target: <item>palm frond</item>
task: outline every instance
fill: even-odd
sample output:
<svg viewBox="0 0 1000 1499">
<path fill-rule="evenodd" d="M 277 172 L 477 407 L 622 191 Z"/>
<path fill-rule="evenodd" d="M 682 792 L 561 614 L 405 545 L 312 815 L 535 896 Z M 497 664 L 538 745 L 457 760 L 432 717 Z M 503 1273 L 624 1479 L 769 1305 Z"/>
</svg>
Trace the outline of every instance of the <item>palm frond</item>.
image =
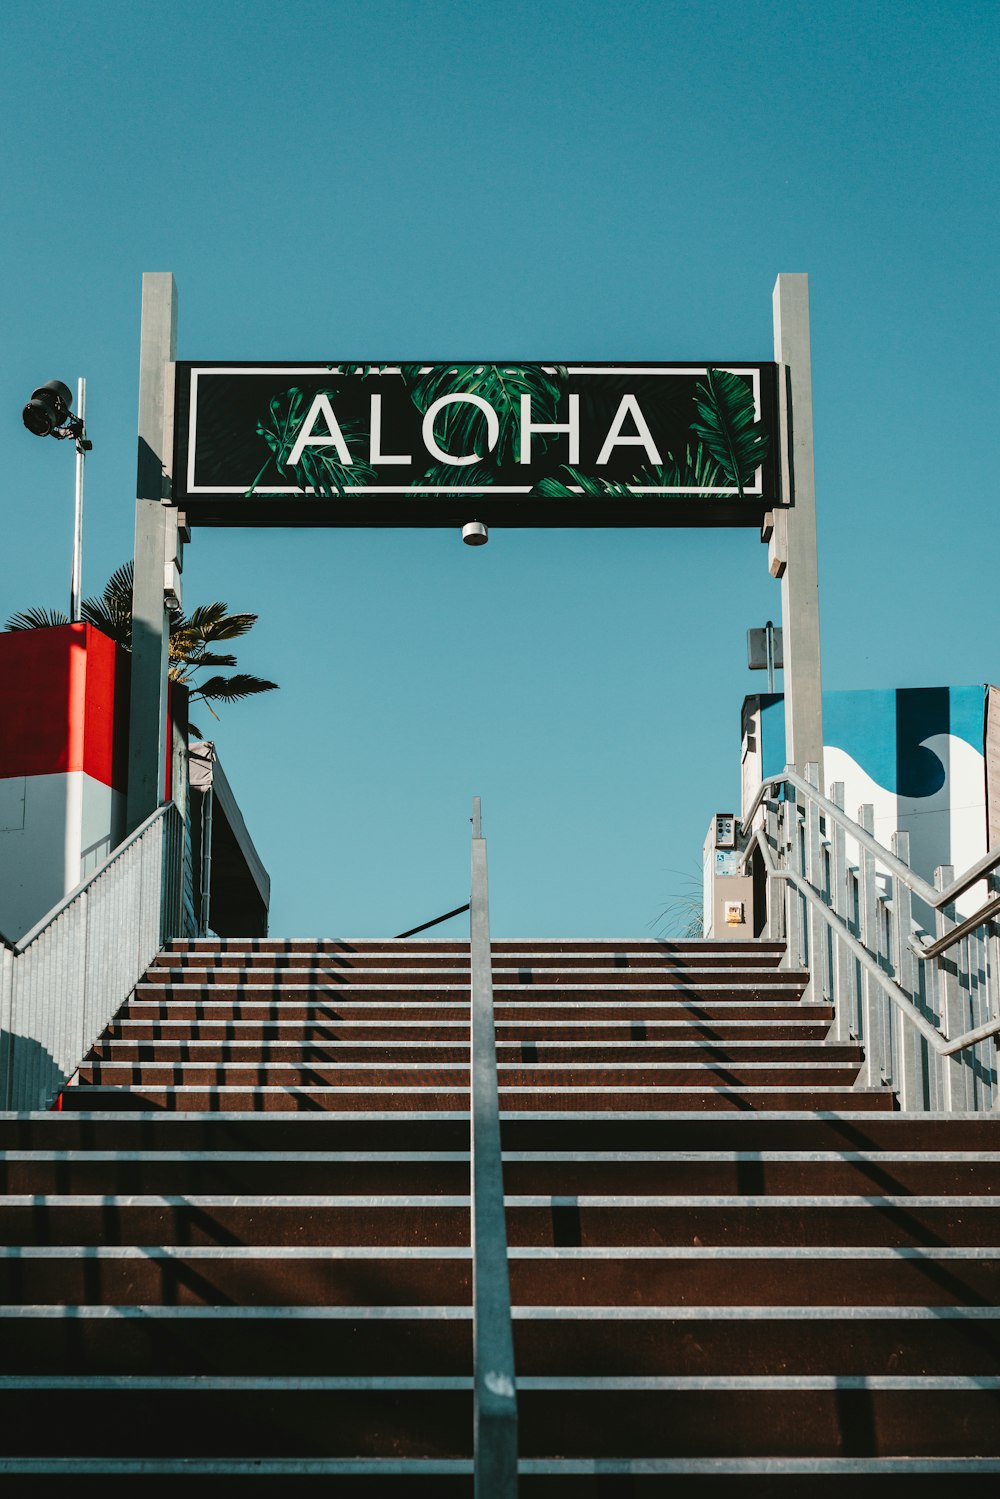
<svg viewBox="0 0 1000 1499">
<path fill-rule="evenodd" d="M 132 636 L 132 596 L 109 592 L 106 588 L 103 598 L 88 598 L 81 602 L 81 617 L 127 650 L 131 650 Z"/>
<path fill-rule="evenodd" d="M 499 438 L 491 459 L 498 466 L 520 457 L 520 397 L 525 394 L 531 396 L 533 420 L 544 423 L 555 423 L 559 399 L 565 382 L 565 369 L 550 371 L 536 365 L 504 365 L 484 364 L 423 367 L 408 365 L 401 366 L 413 403 L 423 415 L 439 397 L 458 393 L 473 394 L 487 401 L 499 418 Z M 482 459 L 487 457 L 486 413 L 466 402 L 444 407 L 435 424 L 436 437 L 442 447 L 459 455 L 475 452 Z M 535 434 L 533 444 L 542 452 L 551 438 L 551 434 Z"/>
<path fill-rule="evenodd" d="M 219 676 L 210 678 L 200 684 L 191 695 L 191 701 L 203 700 L 207 703 L 214 701 L 235 701 L 277 689 L 279 684 L 247 674 L 238 673 L 228 678 Z"/>
<path fill-rule="evenodd" d="M 188 658 L 187 663 L 192 669 L 196 669 L 209 666 L 216 667 L 231 667 L 237 664 L 236 654 L 204 651 L 200 651 Z"/>
<path fill-rule="evenodd" d="M 236 638 L 247 633 L 257 621 L 258 615 L 254 613 L 230 613 L 225 602 L 217 601 L 207 605 L 199 606 L 170 633 L 179 646 L 189 651 L 207 643 Z"/>
<path fill-rule="evenodd" d="M 60 610 L 52 610 L 40 607 L 32 607 L 27 610 L 16 613 L 9 617 L 6 624 L 6 629 L 12 631 L 37 629 L 65 625 L 69 623 L 68 615 Z"/>
<path fill-rule="evenodd" d="M 103 597 L 107 599 L 114 597 L 125 597 L 131 606 L 134 584 L 134 563 L 130 560 L 117 568 L 110 576 L 103 590 Z"/>
<path fill-rule="evenodd" d="M 762 422 L 756 420 L 752 390 L 744 379 L 730 372 L 710 368 L 696 389 L 695 403 L 701 422 L 693 423 L 691 428 L 726 474 L 730 483 L 736 485 L 740 496 L 767 454 L 768 438 Z"/>
</svg>

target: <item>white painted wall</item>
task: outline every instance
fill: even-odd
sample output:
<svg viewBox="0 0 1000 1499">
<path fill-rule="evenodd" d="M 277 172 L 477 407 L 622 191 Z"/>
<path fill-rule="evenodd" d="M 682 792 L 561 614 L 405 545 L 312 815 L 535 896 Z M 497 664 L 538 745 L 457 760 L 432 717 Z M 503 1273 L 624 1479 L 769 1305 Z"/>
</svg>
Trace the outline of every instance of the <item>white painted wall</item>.
<svg viewBox="0 0 1000 1499">
<path fill-rule="evenodd" d="M 0 778 L 0 932 L 9 940 L 18 940 L 107 856 L 125 835 L 125 797 L 103 783 L 79 771 L 68 773 Z"/>
</svg>

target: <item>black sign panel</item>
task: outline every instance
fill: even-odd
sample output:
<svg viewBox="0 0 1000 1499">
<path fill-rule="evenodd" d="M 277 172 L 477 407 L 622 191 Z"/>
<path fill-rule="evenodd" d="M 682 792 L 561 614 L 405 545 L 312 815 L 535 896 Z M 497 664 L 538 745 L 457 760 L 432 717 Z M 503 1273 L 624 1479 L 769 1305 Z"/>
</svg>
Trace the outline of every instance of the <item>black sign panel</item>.
<svg viewBox="0 0 1000 1499">
<path fill-rule="evenodd" d="M 457 526 L 476 519 L 490 525 L 582 527 L 759 525 L 765 511 L 779 505 L 774 364 L 300 364 L 249 365 L 184 363 L 176 365 L 174 497 L 191 524 L 250 526 Z"/>
</svg>

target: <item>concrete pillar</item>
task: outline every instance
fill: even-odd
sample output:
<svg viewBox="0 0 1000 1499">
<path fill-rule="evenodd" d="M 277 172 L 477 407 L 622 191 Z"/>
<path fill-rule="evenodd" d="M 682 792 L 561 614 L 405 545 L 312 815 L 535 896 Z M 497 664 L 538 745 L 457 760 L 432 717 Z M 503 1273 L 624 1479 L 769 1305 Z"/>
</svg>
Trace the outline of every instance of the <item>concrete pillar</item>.
<svg viewBox="0 0 1000 1499">
<path fill-rule="evenodd" d="M 815 763 L 819 769 L 819 787 L 824 789 L 823 742 L 814 461 L 808 285 L 806 274 L 780 274 L 776 281 L 773 296 L 774 356 L 779 365 L 778 400 L 782 447 L 780 458 L 782 494 L 792 507 L 775 512 L 771 551 L 772 571 L 781 578 L 786 744 L 786 760 L 804 776 L 806 764 Z"/>
<path fill-rule="evenodd" d="M 163 799 L 169 739 L 167 720 L 167 684 L 169 621 L 164 602 L 164 571 L 168 539 L 176 529 L 176 514 L 167 503 L 172 494 L 173 364 L 176 353 L 177 295 L 171 273 L 147 273 L 143 275 L 139 402 L 136 521 L 135 538 L 127 824 L 131 831 L 155 810 Z"/>
</svg>

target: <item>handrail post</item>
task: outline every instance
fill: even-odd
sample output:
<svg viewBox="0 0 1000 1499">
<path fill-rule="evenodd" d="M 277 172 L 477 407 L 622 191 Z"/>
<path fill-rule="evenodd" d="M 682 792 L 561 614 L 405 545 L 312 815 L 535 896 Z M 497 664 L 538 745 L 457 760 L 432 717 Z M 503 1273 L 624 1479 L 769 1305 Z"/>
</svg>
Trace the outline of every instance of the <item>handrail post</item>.
<svg viewBox="0 0 1000 1499">
<path fill-rule="evenodd" d="M 938 1001 L 939 1024 L 949 1039 L 961 1034 L 966 1025 L 955 955 L 950 951 L 934 960 L 931 966 L 936 978 Z M 968 1106 L 968 1073 L 965 1056 L 960 1054 L 941 1059 L 941 1080 L 944 1108 L 949 1111 L 965 1110 Z M 943 937 L 955 920 L 954 906 L 946 906 L 935 912 L 936 937 Z M 935 870 L 935 887 L 941 892 L 954 882 L 954 870 L 952 866 L 940 865 Z"/>
<path fill-rule="evenodd" d="M 930 1059 L 929 1050 L 920 1034 L 891 1015 L 890 1022 L 897 1037 L 896 1053 L 898 1060 L 896 1081 L 902 1110 L 930 1109 L 934 1105 L 928 1096 Z M 892 892 L 892 926 L 893 934 L 892 969 L 896 983 L 911 996 L 916 1009 L 924 1010 L 918 999 L 910 944 L 912 929 L 912 900 L 910 888 L 902 879 L 894 876 Z M 909 865 L 909 833 L 897 830 L 891 836 L 891 851 L 901 863 Z"/>
<path fill-rule="evenodd" d="M 835 937 L 831 944 L 831 964 L 830 985 L 832 1002 L 834 1006 L 834 1028 L 832 1033 L 838 1042 L 846 1042 L 849 1038 L 854 1007 L 852 1001 L 853 965 L 845 961 L 841 944 Z M 842 826 L 837 823 L 826 831 L 831 847 L 831 885 L 830 894 L 833 911 L 845 921 L 849 920 L 849 903 L 846 848 L 846 835 Z M 844 786 L 842 782 L 834 782 L 829 789 L 830 799 L 842 809 L 844 801 Z"/>
<path fill-rule="evenodd" d="M 473 1275 L 474 1402 L 475 1499 L 514 1499 L 517 1491 L 517 1413 L 501 1147 L 489 912 L 486 844 L 481 831 L 480 797 L 473 800 L 470 942 L 472 1032 L 471 1039 L 471 1187 Z"/>
<path fill-rule="evenodd" d="M 870 974 L 864 971 L 861 982 L 859 1039 L 864 1047 L 865 1063 L 862 1073 L 867 1087 L 879 1087 L 884 1081 L 884 1053 L 879 996 Z M 877 957 L 879 952 L 877 888 L 874 856 L 862 845 L 859 849 L 859 913 L 860 941 L 866 950 Z M 875 821 L 872 804 L 863 804 L 858 810 L 859 827 L 870 832 Z"/>
</svg>

